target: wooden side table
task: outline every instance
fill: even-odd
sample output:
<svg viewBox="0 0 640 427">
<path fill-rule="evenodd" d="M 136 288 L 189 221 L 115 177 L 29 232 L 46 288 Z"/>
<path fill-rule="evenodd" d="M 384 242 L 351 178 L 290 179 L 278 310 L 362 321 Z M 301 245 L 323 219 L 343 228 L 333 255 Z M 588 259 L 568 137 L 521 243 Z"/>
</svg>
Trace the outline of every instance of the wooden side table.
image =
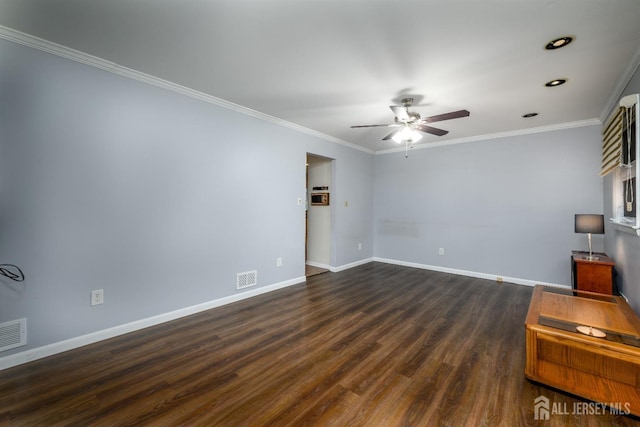
<svg viewBox="0 0 640 427">
<path fill-rule="evenodd" d="M 640 416 L 640 319 L 622 297 L 537 285 L 534 290 L 525 324 L 526 336 L 526 363 L 525 374 L 527 378 L 606 405 L 623 412 Z"/>
<path fill-rule="evenodd" d="M 594 260 L 587 260 L 588 252 L 572 251 L 572 285 L 574 289 L 611 295 L 615 293 L 614 290 L 613 269 L 616 263 L 604 253 L 593 253 L 598 258 Z"/>
</svg>

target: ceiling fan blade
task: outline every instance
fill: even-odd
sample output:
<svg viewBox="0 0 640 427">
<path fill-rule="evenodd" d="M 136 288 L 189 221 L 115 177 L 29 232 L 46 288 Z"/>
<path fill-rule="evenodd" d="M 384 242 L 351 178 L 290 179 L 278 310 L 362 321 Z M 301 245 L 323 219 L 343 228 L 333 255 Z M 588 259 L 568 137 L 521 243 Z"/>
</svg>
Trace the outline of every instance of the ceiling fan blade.
<svg viewBox="0 0 640 427">
<path fill-rule="evenodd" d="M 444 130 L 437 128 L 436 128 L 422 124 L 417 124 L 414 128 L 420 131 L 431 134 L 435 135 L 440 136 L 446 135 L 449 131 Z"/>
<path fill-rule="evenodd" d="M 401 130 L 397 130 L 389 134 L 382 139 L 384 141 L 391 139 L 398 133 L 402 131 Z"/>
<path fill-rule="evenodd" d="M 355 125 L 350 127 L 353 128 L 357 128 L 376 127 L 390 127 L 399 126 L 395 124 L 375 124 L 373 125 Z"/>
<path fill-rule="evenodd" d="M 456 111 L 433 116 L 427 117 L 420 119 L 420 122 L 424 123 L 428 123 L 447 120 L 465 117 L 468 117 L 470 114 L 470 112 L 466 110 L 460 110 Z"/>
<path fill-rule="evenodd" d="M 404 106 L 391 106 L 389 107 L 393 112 L 399 121 L 409 121 L 410 117 L 408 113 L 408 107 Z"/>
</svg>

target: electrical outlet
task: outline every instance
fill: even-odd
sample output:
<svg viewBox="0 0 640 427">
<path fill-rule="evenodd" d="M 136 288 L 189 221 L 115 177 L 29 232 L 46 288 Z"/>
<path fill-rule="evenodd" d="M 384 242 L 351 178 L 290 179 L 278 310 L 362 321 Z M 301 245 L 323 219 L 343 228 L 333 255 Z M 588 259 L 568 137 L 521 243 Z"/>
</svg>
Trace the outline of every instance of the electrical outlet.
<svg viewBox="0 0 640 427">
<path fill-rule="evenodd" d="M 276 260 L 276 266 L 278 267 L 282 267 L 283 263 L 283 261 L 281 257 L 278 257 Z"/>
<path fill-rule="evenodd" d="M 358 243 L 358 250 L 362 250 L 362 243 Z"/>
<path fill-rule="evenodd" d="M 98 290 L 92 290 L 91 293 L 91 299 L 90 304 L 91 306 L 100 305 L 104 303 L 104 292 L 103 288 Z"/>
<path fill-rule="evenodd" d="M 439 248 L 439 252 L 438 252 L 441 256 L 445 254 L 445 252 L 444 248 Z"/>
</svg>

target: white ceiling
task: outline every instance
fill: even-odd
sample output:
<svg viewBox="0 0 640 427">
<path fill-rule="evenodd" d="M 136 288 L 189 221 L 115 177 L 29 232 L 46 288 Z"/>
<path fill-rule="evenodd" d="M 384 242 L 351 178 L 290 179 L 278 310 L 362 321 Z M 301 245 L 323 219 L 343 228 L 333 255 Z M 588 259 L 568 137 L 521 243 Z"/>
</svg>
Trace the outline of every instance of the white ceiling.
<svg viewBox="0 0 640 427">
<path fill-rule="evenodd" d="M 432 124 L 451 132 L 443 138 L 427 134 L 419 143 L 461 139 L 601 119 L 638 63 L 640 39 L 640 1 L 636 0 L 51 0 L 0 0 L 0 24 L 137 70 L 374 151 L 396 148 L 394 141 L 380 141 L 390 131 L 385 128 L 351 129 L 351 125 L 391 123 L 394 117 L 388 107 L 406 96 L 414 96 L 417 105 L 412 108 L 424 117 L 461 109 L 470 110 L 471 117 Z M 575 36 L 574 42 L 562 49 L 547 52 L 542 48 L 549 40 L 565 35 Z M 543 83 L 556 78 L 568 78 L 567 85 L 547 89 Z M 524 119 L 523 113 L 539 112 L 536 118 Z"/>
</svg>

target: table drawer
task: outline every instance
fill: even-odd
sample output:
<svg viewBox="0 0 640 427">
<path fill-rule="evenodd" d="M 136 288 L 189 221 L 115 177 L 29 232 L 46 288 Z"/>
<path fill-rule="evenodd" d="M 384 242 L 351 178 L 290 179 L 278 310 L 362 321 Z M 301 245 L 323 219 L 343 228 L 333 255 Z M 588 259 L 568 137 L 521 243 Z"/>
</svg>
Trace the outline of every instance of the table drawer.
<svg viewBox="0 0 640 427">
<path fill-rule="evenodd" d="M 592 345 L 588 346 L 579 342 L 564 339 L 542 333 L 537 333 L 537 359 L 543 360 L 572 369 L 614 381 L 638 387 L 640 386 L 640 362 L 638 358 L 604 348 L 599 348 Z"/>
</svg>

